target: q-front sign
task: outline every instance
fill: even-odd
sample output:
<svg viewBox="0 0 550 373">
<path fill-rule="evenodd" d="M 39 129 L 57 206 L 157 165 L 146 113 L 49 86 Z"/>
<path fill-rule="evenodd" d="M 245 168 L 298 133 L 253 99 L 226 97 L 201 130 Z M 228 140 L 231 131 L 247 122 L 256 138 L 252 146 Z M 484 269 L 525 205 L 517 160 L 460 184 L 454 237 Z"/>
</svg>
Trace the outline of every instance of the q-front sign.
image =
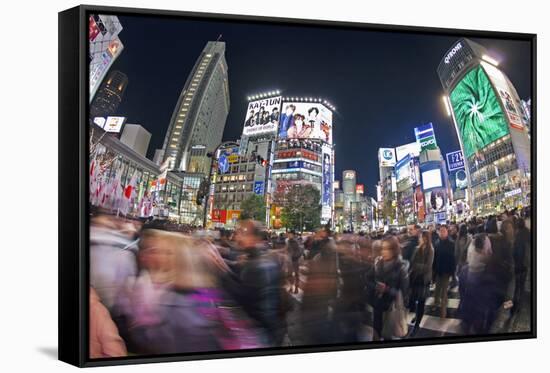
<svg viewBox="0 0 550 373">
<path fill-rule="evenodd" d="M 462 49 L 461 41 L 453 47 L 445 57 L 444 60 L 445 64 L 449 64 L 449 63 L 451 59 L 458 51 Z"/>
</svg>

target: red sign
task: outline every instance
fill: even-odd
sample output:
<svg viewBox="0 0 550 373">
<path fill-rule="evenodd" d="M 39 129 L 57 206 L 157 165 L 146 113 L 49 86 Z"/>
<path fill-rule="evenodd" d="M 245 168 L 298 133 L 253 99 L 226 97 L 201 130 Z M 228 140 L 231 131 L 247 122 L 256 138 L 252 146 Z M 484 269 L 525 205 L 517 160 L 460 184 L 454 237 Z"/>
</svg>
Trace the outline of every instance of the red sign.
<svg viewBox="0 0 550 373">
<path fill-rule="evenodd" d="M 356 187 L 356 193 L 363 194 L 364 194 L 364 185 L 362 184 L 357 184 Z"/>
<path fill-rule="evenodd" d="M 227 215 L 227 210 L 213 209 L 212 212 L 212 222 L 219 223 L 226 223 Z"/>
<path fill-rule="evenodd" d="M 89 39 L 90 41 L 94 41 L 97 36 L 99 35 L 100 31 L 100 30 L 92 16 L 90 16 L 89 19 Z"/>
</svg>

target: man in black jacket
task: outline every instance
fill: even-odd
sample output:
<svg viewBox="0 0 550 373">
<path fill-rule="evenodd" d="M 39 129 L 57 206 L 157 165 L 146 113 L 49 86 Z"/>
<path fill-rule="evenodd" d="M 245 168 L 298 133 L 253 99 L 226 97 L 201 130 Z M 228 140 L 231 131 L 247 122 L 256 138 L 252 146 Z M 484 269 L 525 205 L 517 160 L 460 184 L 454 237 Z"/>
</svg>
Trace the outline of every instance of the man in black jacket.
<svg viewBox="0 0 550 373">
<path fill-rule="evenodd" d="M 246 253 L 246 258 L 242 260 L 237 271 L 238 278 L 236 283 L 228 289 L 249 315 L 258 322 L 259 326 L 264 327 L 269 339 L 268 343 L 273 346 L 281 346 L 286 330 L 286 324 L 283 312 L 283 301 L 281 297 L 283 281 L 280 265 L 269 252 L 269 247 L 265 239 L 265 228 L 257 222 L 250 220 L 241 221 L 235 233 L 235 240 L 238 247 Z"/>
<path fill-rule="evenodd" d="M 410 226 L 408 232 L 409 238 L 402 251 L 402 258 L 410 262 L 412 256 L 419 242 L 419 236 L 421 231 L 421 227 L 417 224 Z"/>
<path fill-rule="evenodd" d="M 441 225 L 438 231 L 439 239 L 435 245 L 435 249 L 433 267 L 435 278 L 435 304 L 436 306 L 440 305 L 440 317 L 445 319 L 447 308 L 447 298 L 449 282 L 455 271 L 456 265 L 454 253 L 454 242 L 449 237 L 448 229 L 446 225 Z"/>
</svg>

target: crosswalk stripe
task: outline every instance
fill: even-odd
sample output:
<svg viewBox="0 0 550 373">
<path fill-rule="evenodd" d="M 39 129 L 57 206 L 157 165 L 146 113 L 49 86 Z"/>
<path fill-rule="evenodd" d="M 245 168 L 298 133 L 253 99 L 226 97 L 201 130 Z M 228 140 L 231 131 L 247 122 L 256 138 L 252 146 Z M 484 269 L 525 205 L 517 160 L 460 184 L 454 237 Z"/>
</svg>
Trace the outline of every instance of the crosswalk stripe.
<svg viewBox="0 0 550 373">
<path fill-rule="evenodd" d="M 456 298 L 448 298 L 447 303 L 447 308 L 450 309 L 457 309 L 459 305 L 460 301 L 460 299 Z M 435 299 L 434 297 L 430 297 L 426 299 L 426 301 L 425 305 L 428 306 L 434 306 L 435 304 Z"/>
<path fill-rule="evenodd" d="M 424 315 L 420 324 L 420 328 L 427 329 L 438 332 L 447 333 L 459 334 L 462 332 L 461 323 L 461 319 L 448 318 L 442 319 L 439 317 L 428 315 Z M 414 316 L 414 314 L 409 314 L 409 322 Z"/>
</svg>

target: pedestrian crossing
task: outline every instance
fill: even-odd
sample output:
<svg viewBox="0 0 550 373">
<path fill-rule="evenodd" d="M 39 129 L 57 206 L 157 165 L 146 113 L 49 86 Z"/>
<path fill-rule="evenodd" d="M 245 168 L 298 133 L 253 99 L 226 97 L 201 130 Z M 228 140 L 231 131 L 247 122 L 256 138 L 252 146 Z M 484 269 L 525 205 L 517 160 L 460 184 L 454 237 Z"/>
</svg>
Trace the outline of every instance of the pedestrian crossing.
<svg viewBox="0 0 550 373">
<path fill-rule="evenodd" d="M 425 312 L 420 324 L 419 329 L 414 337 L 408 336 L 404 338 L 430 338 L 449 336 L 456 336 L 464 334 L 461 320 L 457 317 L 458 309 L 460 302 L 457 286 L 448 290 L 447 310 L 447 314 L 445 318 L 440 318 L 440 307 L 435 306 L 435 300 L 433 296 L 434 288 L 430 287 L 430 295 L 426 300 Z M 363 324 L 358 331 L 359 340 L 363 342 L 368 342 L 373 340 L 373 330 L 371 326 Z M 292 287 L 288 284 L 287 289 L 299 308 L 303 298 L 303 292 L 301 288 L 297 294 L 292 293 Z M 410 330 L 412 330 L 415 313 L 409 312 L 407 318 Z M 305 276 L 300 275 L 300 283 L 303 284 L 306 280 Z M 367 307 L 366 313 L 372 313 L 372 309 Z"/>
</svg>

